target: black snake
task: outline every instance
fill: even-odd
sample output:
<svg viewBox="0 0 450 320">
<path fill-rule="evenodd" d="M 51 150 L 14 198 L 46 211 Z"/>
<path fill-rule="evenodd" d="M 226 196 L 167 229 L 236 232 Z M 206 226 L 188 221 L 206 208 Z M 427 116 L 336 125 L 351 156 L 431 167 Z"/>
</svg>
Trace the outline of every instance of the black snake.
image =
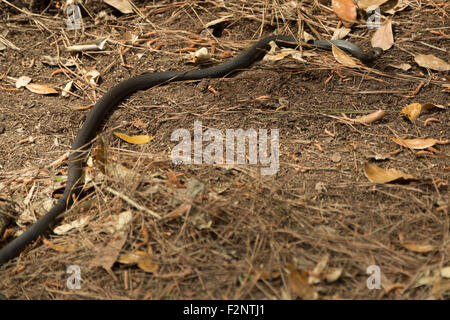
<svg viewBox="0 0 450 320">
<path fill-rule="evenodd" d="M 261 39 L 239 55 L 232 59 L 219 65 L 204 69 L 185 71 L 174 71 L 147 73 L 142 74 L 123 81 L 111 88 L 90 110 L 82 127 L 79 131 L 72 146 L 72 151 L 69 158 L 67 183 L 63 194 L 53 208 L 49 211 L 20 236 L 12 241 L 0 250 L 0 263 L 4 263 L 19 254 L 25 246 L 34 240 L 47 229 L 57 216 L 69 208 L 72 201 L 72 194 L 79 192 L 77 185 L 82 175 L 83 159 L 83 154 L 96 134 L 102 121 L 121 100 L 139 90 L 144 90 L 158 85 L 176 81 L 195 80 L 206 78 L 217 78 L 229 76 L 236 72 L 246 68 L 262 58 L 270 48 L 269 42 L 274 41 L 278 46 L 296 48 L 299 42 L 293 36 L 281 36 L 273 35 Z M 370 63 L 381 53 L 381 49 L 375 47 L 370 51 L 366 52 L 356 45 L 348 41 L 340 40 L 320 40 L 309 43 L 314 46 L 331 49 L 331 43 L 340 48 L 350 53 L 364 63 Z"/>
</svg>

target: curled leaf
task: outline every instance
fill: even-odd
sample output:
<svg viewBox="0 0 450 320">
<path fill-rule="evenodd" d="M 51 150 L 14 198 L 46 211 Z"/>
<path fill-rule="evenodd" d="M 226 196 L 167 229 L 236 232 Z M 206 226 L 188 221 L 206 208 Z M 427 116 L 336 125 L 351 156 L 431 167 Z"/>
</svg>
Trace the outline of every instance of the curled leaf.
<svg viewBox="0 0 450 320">
<path fill-rule="evenodd" d="M 145 144 L 152 140 L 155 137 L 147 135 L 142 135 L 130 136 L 126 134 L 117 132 L 113 132 L 114 134 L 115 135 L 121 139 L 129 143 L 138 145 L 141 144 Z"/>
<path fill-rule="evenodd" d="M 406 115 L 410 121 L 412 121 L 416 119 L 419 115 L 421 111 L 422 107 L 423 106 L 419 103 L 413 103 L 403 108 L 400 112 L 400 114 Z"/>
<path fill-rule="evenodd" d="M 406 180 L 410 179 L 414 179 L 414 177 L 399 170 L 395 169 L 384 169 L 370 163 L 365 163 L 364 165 L 365 173 L 366 177 L 372 182 L 379 183 L 385 183 L 397 180 L 398 179 L 404 179 Z"/>
</svg>

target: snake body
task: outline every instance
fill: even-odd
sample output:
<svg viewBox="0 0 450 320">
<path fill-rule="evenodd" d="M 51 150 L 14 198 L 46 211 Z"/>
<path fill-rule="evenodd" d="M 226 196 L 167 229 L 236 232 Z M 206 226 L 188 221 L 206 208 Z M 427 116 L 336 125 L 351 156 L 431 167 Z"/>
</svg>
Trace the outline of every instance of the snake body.
<svg viewBox="0 0 450 320">
<path fill-rule="evenodd" d="M 117 104 L 132 93 L 141 90 L 145 90 L 158 85 L 176 81 L 195 80 L 206 78 L 219 78 L 229 76 L 238 71 L 246 68 L 262 58 L 270 48 L 269 42 L 274 41 L 278 46 L 294 48 L 298 46 L 298 41 L 292 36 L 273 35 L 261 39 L 233 59 L 219 65 L 204 69 L 185 71 L 175 71 L 144 73 L 123 81 L 111 88 L 90 110 L 82 127 L 79 131 L 72 146 L 72 151 L 69 156 L 68 177 L 63 195 L 51 209 L 27 230 L 0 250 L 0 263 L 4 263 L 18 255 L 26 245 L 33 241 L 48 228 L 58 215 L 66 211 L 72 203 L 72 195 L 79 193 L 78 183 L 82 175 L 83 156 L 90 143 L 95 136 L 101 123 Z M 379 55 L 380 51 L 377 47 L 367 53 L 351 42 L 340 40 L 318 40 L 310 43 L 311 45 L 324 48 L 331 48 L 331 43 L 353 55 L 365 63 L 371 62 Z"/>
</svg>

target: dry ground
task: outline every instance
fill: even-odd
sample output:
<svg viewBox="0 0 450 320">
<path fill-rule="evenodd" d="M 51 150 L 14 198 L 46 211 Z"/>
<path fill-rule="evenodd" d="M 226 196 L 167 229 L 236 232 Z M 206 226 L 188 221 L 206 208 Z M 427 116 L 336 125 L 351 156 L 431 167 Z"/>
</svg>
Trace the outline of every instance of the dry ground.
<svg viewBox="0 0 450 320">
<path fill-rule="evenodd" d="M 449 139 L 448 93 L 443 72 L 428 71 L 414 64 L 413 54 L 424 53 L 449 61 L 450 6 L 447 0 L 416 0 L 393 18 L 396 43 L 374 65 L 359 69 L 346 68 L 336 62 L 330 52 L 318 51 L 304 62 L 286 58 L 276 62 L 261 62 L 232 78 L 169 84 L 130 96 L 107 121 L 101 135 L 104 147 L 97 142 L 91 152 L 94 158 L 106 152 L 108 179 L 101 179 L 104 167 L 97 161 L 88 169 L 85 193 L 57 225 L 87 219 L 89 223 L 59 235 L 49 231 L 14 260 L 0 267 L 0 292 L 14 299 L 273 299 L 317 297 L 321 299 L 449 299 L 450 282 L 443 271 L 450 267 L 448 198 L 449 144 L 441 144 L 425 154 L 396 145 L 391 137 Z M 328 39 L 340 20 L 326 9 L 331 1 L 304 1 L 290 21 L 281 10 L 284 1 L 242 0 L 212 1 L 134 1 L 142 14 L 124 15 L 99 1 L 86 1 L 83 11 L 84 30 L 68 31 L 59 1 L 36 1 L 31 7 L 9 2 L 32 11 L 19 11 L 4 2 L 0 4 L 0 33 L 18 48 L 0 50 L 0 197 L 16 202 L 15 209 L 24 215 L 6 229 L 0 247 L 46 210 L 61 193 L 68 167 L 64 161 L 56 162 L 67 152 L 87 113 L 79 107 L 92 105 L 110 86 L 141 72 L 196 68 L 186 64 L 188 54 L 178 49 L 208 47 L 219 64 L 243 50 L 255 40 L 276 30 L 297 35 L 299 27 Z M 280 166 L 277 175 L 262 176 L 258 165 L 174 165 L 169 153 L 176 144 L 169 139 L 176 128 L 193 129 L 194 120 L 201 120 L 205 128 L 280 129 Z M 71 79 L 77 83 L 70 97 L 39 95 L 23 89 L 15 90 L 9 77 L 30 76 L 33 81 L 61 89 Z M 379 184 L 371 183 L 364 174 L 365 162 L 372 162 L 383 168 L 395 168 L 415 176 L 416 180 Z M 344 113 L 351 118 L 382 108 L 388 113 L 383 119 L 368 126 L 350 126 L 331 117 Z M 111 35 L 103 51 L 71 55 L 63 50 L 65 44 L 74 44 Z M 412 122 L 398 114 L 402 108 L 413 102 L 441 104 L 448 109 L 431 109 Z M 146 268 L 116 262 L 119 251 L 110 247 L 118 245 L 121 255 L 140 250 L 148 253 Z M 373 32 L 360 19 L 347 38 L 368 49 Z M 52 75 L 59 67 L 42 64 L 44 55 L 76 58 L 77 65 Z M 155 136 L 149 144 L 131 145 L 113 136 L 112 131 Z M 366 269 L 371 265 L 380 266 L 383 289 L 368 290 Z M 81 290 L 68 290 L 66 267 L 77 264 L 81 271 Z M 81 68 L 95 68 L 102 76 L 96 89 L 81 77 Z M 203 25 L 225 15 L 231 15 L 222 26 L 204 31 Z M 403 72 L 388 65 L 409 62 L 413 68 Z M 132 218 L 117 232 L 118 216 Z M 131 33 L 142 39 L 134 44 L 124 42 Z M 147 210 L 170 217 L 158 222 Z M 95 18 L 104 10 L 113 20 Z M 339 274 L 329 283 L 325 279 L 328 273 Z M 306 280 L 315 278 L 320 282 L 309 285 Z M 429 118 L 437 118 L 437 122 L 424 122 Z"/>
</svg>

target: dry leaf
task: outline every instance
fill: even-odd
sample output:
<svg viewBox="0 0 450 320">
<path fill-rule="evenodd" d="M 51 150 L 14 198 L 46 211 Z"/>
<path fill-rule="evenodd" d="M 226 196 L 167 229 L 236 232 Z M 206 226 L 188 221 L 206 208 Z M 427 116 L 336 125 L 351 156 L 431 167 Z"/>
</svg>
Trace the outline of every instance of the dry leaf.
<svg viewBox="0 0 450 320">
<path fill-rule="evenodd" d="M 383 23 L 376 31 L 373 35 L 371 41 L 372 47 L 377 47 L 381 48 L 385 51 L 392 47 L 394 40 L 392 30 L 392 21 L 389 19 Z"/>
<path fill-rule="evenodd" d="M 69 231 L 73 229 L 79 229 L 81 228 L 88 223 L 89 219 L 89 217 L 83 217 L 68 223 L 64 224 L 57 227 L 53 230 L 54 233 L 60 235 L 65 234 Z"/>
<path fill-rule="evenodd" d="M 372 6 L 375 7 L 380 7 L 380 6 L 390 0 L 359 0 L 357 4 L 360 9 L 367 10 L 368 8 Z"/>
<path fill-rule="evenodd" d="M 73 84 L 73 81 L 69 81 L 65 86 L 63 90 L 62 91 L 61 95 L 64 97 L 68 96 Z"/>
<path fill-rule="evenodd" d="M 403 10 L 409 6 L 409 0 L 398 0 L 396 5 L 391 9 L 384 11 L 387 13 L 391 14 L 391 15 L 395 14 L 395 13 Z"/>
<path fill-rule="evenodd" d="M 421 111 L 422 107 L 423 106 L 419 103 L 413 103 L 403 108 L 400 112 L 400 114 L 406 115 L 410 121 L 412 121 L 416 119 L 419 115 Z"/>
<path fill-rule="evenodd" d="M 344 26 L 346 27 L 350 27 L 355 21 L 356 23 L 357 12 L 356 7 L 352 0 L 332 0 L 332 6 L 333 10 L 336 14 L 342 21 Z"/>
<path fill-rule="evenodd" d="M 189 212 L 192 206 L 192 204 L 187 202 L 185 202 L 162 218 L 170 220 L 173 219 L 178 218 L 185 214 Z"/>
<path fill-rule="evenodd" d="M 400 145 L 408 148 L 413 149 L 419 150 L 428 148 L 434 145 L 439 142 L 439 140 L 431 138 L 425 139 L 420 138 L 414 139 L 407 139 L 391 138 L 394 142 Z"/>
<path fill-rule="evenodd" d="M 385 116 L 385 111 L 381 109 L 366 115 L 353 119 L 346 117 L 341 120 L 341 122 L 348 123 L 353 123 L 368 124 L 376 121 L 380 119 Z"/>
<path fill-rule="evenodd" d="M 331 39 L 332 40 L 340 40 L 344 38 L 346 36 L 351 32 L 351 30 L 350 28 L 342 27 L 340 28 L 335 30 Z"/>
<path fill-rule="evenodd" d="M 40 94 L 42 95 L 55 94 L 59 93 L 56 90 L 50 87 L 43 85 L 35 83 L 30 83 L 25 86 L 28 90 L 34 93 Z"/>
<path fill-rule="evenodd" d="M 18 88 L 24 87 L 30 83 L 32 79 L 30 77 L 26 76 L 21 76 L 16 80 L 15 87 Z"/>
<path fill-rule="evenodd" d="M 409 242 L 407 243 L 401 243 L 403 247 L 411 251 L 423 253 L 428 252 L 434 250 L 434 246 L 425 244 L 421 244 Z"/>
<path fill-rule="evenodd" d="M 121 139 L 129 143 L 138 145 L 147 143 L 153 139 L 155 138 L 153 136 L 145 135 L 141 135 L 131 136 L 121 133 L 117 132 L 113 132 L 114 134 L 115 135 Z"/>
<path fill-rule="evenodd" d="M 318 294 L 312 286 L 308 284 L 308 275 L 304 270 L 300 273 L 298 272 L 296 267 L 292 265 L 288 265 L 287 268 L 289 273 L 287 277 L 288 284 L 291 291 L 298 297 L 304 300 L 314 300 L 318 298 Z"/>
<path fill-rule="evenodd" d="M 128 14 L 133 12 L 133 8 L 129 1 L 127 0 L 104 0 L 104 2 L 120 11 L 120 12 L 124 14 Z"/>
<path fill-rule="evenodd" d="M 419 66 L 439 71 L 449 71 L 450 69 L 450 64 L 441 59 L 434 56 L 434 55 L 429 54 L 427 55 L 423 54 L 419 54 L 414 57 L 414 58 L 416 62 Z"/>
<path fill-rule="evenodd" d="M 333 55 L 338 62 L 345 66 L 352 68 L 358 68 L 362 65 L 359 61 L 354 59 L 345 52 L 339 48 L 334 45 L 332 45 L 332 51 Z"/>
<path fill-rule="evenodd" d="M 72 252 L 78 249 L 77 248 L 74 244 L 68 244 L 64 245 L 60 244 L 54 244 L 48 240 L 44 239 L 43 238 L 43 243 L 47 245 L 50 248 L 56 251 L 61 252 Z"/>
<path fill-rule="evenodd" d="M 411 67 L 411 65 L 407 63 L 392 63 L 388 64 L 388 65 L 394 68 L 400 69 L 406 71 L 410 69 Z"/>
<path fill-rule="evenodd" d="M 124 233 L 118 237 L 113 238 L 107 245 L 98 249 L 95 258 L 91 259 L 90 266 L 92 267 L 101 266 L 106 270 L 110 270 L 116 261 L 124 244 L 126 243 L 127 237 Z"/>
<path fill-rule="evenodd" d="M 152 273 L 156 273 L 158 267 L 151 259 L 148 253 L 147 252 L 138 250 L 133 253 L 129 253 L 121 255 L 119 258 L 118 262 L 124 264 L 137 264 L 137 266 L 141 269 L 146 272 Z"/>
<path fill-rule="evenodd" d="M 407 174 L 395 169 L 384 169 L 370 163 L 365 163 L 364 165 L 365 173 L 366 177 L 372 182 L 379 183 L 385 183 L 389 182 L 394 181 L 401 178 L 406 180 L 415 178 L 411 175 Z"/>
</svg>

